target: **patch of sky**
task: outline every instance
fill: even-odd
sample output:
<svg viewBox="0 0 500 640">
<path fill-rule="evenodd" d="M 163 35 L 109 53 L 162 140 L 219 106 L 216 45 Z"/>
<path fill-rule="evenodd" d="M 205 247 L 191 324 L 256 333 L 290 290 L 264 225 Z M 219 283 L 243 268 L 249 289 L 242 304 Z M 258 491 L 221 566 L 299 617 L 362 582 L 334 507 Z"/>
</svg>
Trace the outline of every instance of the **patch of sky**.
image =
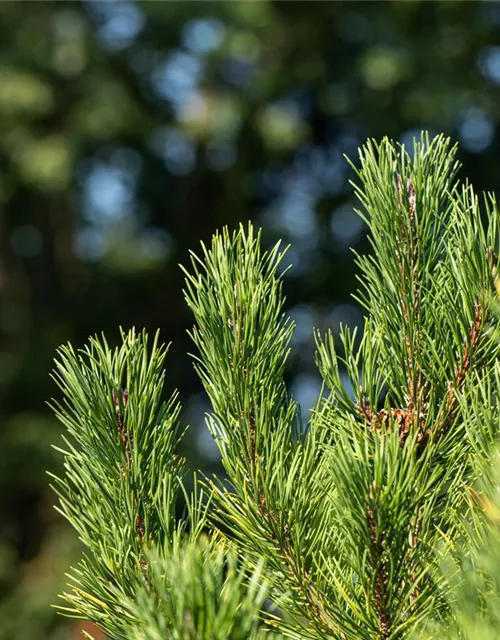
<svg viewBox="0 0 500 640">
<path fill-rule="evenodd" d="M 109 0 L 106 2 L 100 2 L 94 1 L 86 2 L 86 6 L 91 16 L 98 21 L 100 25 L 97 30 L 97 36 L 103 47 L 111 51 L 118 51 L 130 46 L 142 30 L 145 24 L 146 19 L 144 14 L 138 3 L 124 0 Z"/>
<path fill-rule="evenodd" d="M 327 315 L 327 321 L 330 328 L 337 334 L 340 330 L 341 326 L 346 326 L 353 330 L 356 327 L 361 327 L 362 323 L 362 316 L 357 307 L 352 304 L 342 303 L 343 304 L 334 305 L 329 311 Z"/>
<path fill-rule="evenodd" d="M 354 390 L 352 383 L 348 375 L 345 370 L 341 371 L 340 375 L 341 383 L 346 392 L 353 401 L 355 397 Z M 359 384 L 358 387 L 359 389 Z"/>
<path fill-rule="evenodd" d="M 206 425 L 202 424 L 197 432 L 196 443 L 199 452 L 207 459 L 213 462 L 217 462 L 220 461 L 221 457 L 219 450 L 215 442 Z"/>
<path fill-rule="evenodd" d="M 317 233 L 317 228 L 315 210 L 316 199 L 314 190 L 306 176 L 298 177 L 294 182 L 289 184 L 289 189 L 281 196 L 280 205 L 276 212 L 280 226 L 284 228 L 292 239 L 300 240 L 307 245 L 316 245 L 315 236 Z"/>
<path fill-rule="evenodd" d="M 288 314 L 296 326 L 291 341 L 292 346 L 299 346 L 311 342 L 313 338 L 313 329 L 315 322 L 316 314 L 313 306 L 303 304 L 295 306 L 288 311 Z"/>
<path fill-rule="evenodd" d="M 310 373 L 304 373 L 296 376 L 293 381 L 290 390 L 292 397 L 297 401 L 300 406 L 303 421 L 307 422 L 310 416 L 310 412 L 316 405 L 321 392 L 322 382 L 319 375 Z"/>
<path fill-rule="evenodd" d="M 206 425 L 206 415 L 211 412 L 211 406 L 204 394 L 194 394 L 191 398 L 186 408 L 186 420 L 190 427 L 190 431 L 191 435 L 195 434 L 196 447 L 201 454 L 208 459 L 215 462 L 220 460 L 220 453 Z"/>
<path fill-rule="evenodd" d="M 222 44 L 225 34 L 225 28 L 223 23 L 218 19 L 211 17 L 207 17 L 199 19 L 188 21 L 184 26 L 182 30 L 182 45 L 189 51 L 195 54 L 207 54 L 215 50 Z"/>
<path fill-rule="evenodd" d="M 494 123 L 490 115 L 485 111 L 476 107 L 468 109 L 461 113 L 459 127 L 459 136 L 461 144 L 466 150 L 475 153 L 480 153 L 486 150 L 492 144 L 495 134 L 495 130 Z"/>
<path fill-rule="evenodd" d="M 103 257 L 107 250 L 114 230 L 118 227 L 130 226 L 132 215 L 137 212 L 137 203 L 135 199 L 136 182 L 141 169 L 141 158 L 134 150 L 125 148 L 106 149 L 101 157 L 84 163 L 78 172 L 82 185 L 82 200 L 81 207 L 84 219 L 81 228 L 76 231 L 75 242 L 75 251 L 83 260 L 96 261 Z"/>
<path fill-rule="evenodd" d="M 198 84 L 202 76 L 203 66 L 199 58 L 193 55 L 179 50 L 174 51 L 158 64 L 152 74 L 152 80 L 153 88 L 159 96 L 169 101 L 177 115 L 184 107 L 188 103 L 192 101 L 198 92 Z"/>
<path fill-rule="evenodd" d="M 332 235 L 336 243 L 336 248 L 343 251 L 348 249 L 358 241 L 364 229 L 364 223 L 361 217 L 355 212 L 352 204 L 346 203 L 336 208 L 332 213 L 330 220 L 330 227 Z"/>
<path fill-rule="evenodd" d="M 496 84 L 500 84 L 500 46 L 490 46 L 481 50 L 478 56 L 478 66 L 483 75 Z"/>
<path fill-rule="evenodd" d="M 128 172 L 101 161 L 96 161 L 88 174 L 84 184 L 83 201 L 83 211 L 86 219 L 98 225 L 106 225 L 113 221 L 117 221 L 129 215 L 135 192 L 135 183 Z"/>
</svg>

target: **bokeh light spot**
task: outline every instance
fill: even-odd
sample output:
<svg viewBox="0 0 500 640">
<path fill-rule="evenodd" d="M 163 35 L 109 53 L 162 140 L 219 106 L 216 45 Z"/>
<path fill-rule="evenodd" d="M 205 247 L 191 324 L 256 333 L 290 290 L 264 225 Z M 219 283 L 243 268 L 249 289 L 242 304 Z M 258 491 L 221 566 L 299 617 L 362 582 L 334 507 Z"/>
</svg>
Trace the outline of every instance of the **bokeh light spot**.
<svg viewBox="0 0 500 640">
<path fill-rule="evenodd" d="M 462 114 L 461 123 L 459 126 L 459 134 L 461 143 L 466 150 L 476 153 L 482 152 L 490 146 L 494 138 L 495 132 L 493 121 L 487 112 L 478 108 L 471 108 Z"/>
</svg>

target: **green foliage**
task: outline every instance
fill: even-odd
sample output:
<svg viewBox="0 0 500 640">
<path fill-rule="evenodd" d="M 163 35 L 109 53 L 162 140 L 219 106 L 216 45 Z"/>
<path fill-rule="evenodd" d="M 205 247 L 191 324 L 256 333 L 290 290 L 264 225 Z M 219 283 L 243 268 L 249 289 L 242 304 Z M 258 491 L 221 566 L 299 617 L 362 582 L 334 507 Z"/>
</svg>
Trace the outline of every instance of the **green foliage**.
<svg viewBox="0 0 500 640">
<path fill-rule="evenodd" d="M 185 495 L 188 518 L 177 523 L 173 511 L 175 495 L 183 486 L 175 450 L 179 437 L 176 396 L 166 406 L 160 403 L 164 351 L 155 344 L 148 356 L 146 335 L 122 334 L 123 346 L 111 351 L 104 340 L 95 339 L 79 355 L 69 346 L 60 351 L 55 377 L 64 394 L 64 403 L 54 405 L 72 438 L 65 452 L 66 475 L 55 483 L 63 512 L 78 531 L 89 553 L 73 573 L 73 594 L 65 595 L 76 613 L 96 621 L 112 638 L 188 638 L 259 637 L 273 627 L 286 638 L 405 639 L 425 627 L 433 638 L 442 627 L 461 623 L 454 605 L 462 583 L 441 570 L 443 558 L 460 552 L 480 570 L 479 542 L 464 544 L 469 526 L 486 537 L 481 510 L 471 509 L 470 498 L 498 435 L 498 358 L 500 354 L 496 295 L 500 225 L 494 196 L 486 196 L 484 219 L 471 186 L 454 183 L 457 166 L 449 139 L 423 135 L 410 152 L 388 140 L 370 141 L 361 150 L 355 187 L 374 253 L 358 257 L 361 287 L 358 297 L 366 312 L 363 338 L 344 326 L 339 337 L 316 335 L 318 367 L 328 393 L 320 396 L 308 423 L 304 424 L 283 380 L 293 325 L 284 313 L 280 244 L 265 252 L 251 225 L 215 235 L 209 248 L 202 244 L 202 257 L 192 254 L 184 295 L 196 321 L 190 335 L 196 347 L 195 366 L 213 407 L 207 425 L 221 453 L 226 479 L 205 478 L 202 483 L 207 500 Z M 279 616 L 262 608 L 266 596 L 279 608 Z M 203 527 L 208 529 L 213 540 L 199 539 Z"/>
<path fill-rule="evenodd" d="M 210 542 L 204 537 L 200 541 L 175 545 L 170 556 L 162 559 L 152 557 L 148 559 L 151 567 L 147 587 L 143 585 L 133 600 L 128 602 L 128 610 L 137 622 L 128 632 L 127 637 L 136 640 L 161 640 L 168 637 L 174 640 L 197 640 L 201 638 L 209 638 L 215 640 L 242 640 L 262 638 L 264 634 L 259 630 L 259 615 L 267 595 L 267 585 L 262 569 L 262 563 L 254 570 L 239 561 L 236 553 L 223 545 Z"/>
<path fill-rule="evenodd" d="M 443 559 L 440 570 L 450 586 L 446 595 L 451 613 L 445 623 L 439 625 L 428 623 L 420 633 L 416 633 L 414 637 L 423 640 L 429 638 L 440 637 L 449 640 L 493 640 L 500 635 L 500 505 L 499 501 L 500 489 L 500 472 L 498 448 L 494 447 L 491 457 L 483 457 L 480 479 L 475 487 L 470 490 L 469 508 L 459 543 L 453 553 L 446 553 Z"/>
<path fill-rule="evenodd" d="M 66 439 L 64 478 L 55 478 L 55 487 L 60 499 L 60 509 L 76 529 L 88 552 L 72 575 L 73 594 L 66 594 L 65 599 L 72 605 L 68 612 L 75 612 L 99 623 L 112 637 L 121 638 L 127 625 L 127 619 L 113 586 L 129 598 L 134 596 L 140 576 L 146 569 L 145 551 L 151 544 L 161 550 L 170 549 L 175 534 L 182 525 L 174 519 L 175 498 L 179 488 L 180 461 L 174 453 L 179 437 L 178 413 L 180 408 L 175 394 L 166 405 L 162 400 L 163 364 L 167 349 L 158 346 L 156 338 L 149 356 L 147 349 L 147 335 L 122 334 L 123 342 L 119 349 L 112 350 L 104 340 L 92 339 L 88 347 L 78 353 L 70 346 L 60 348 L 54 378 L 63 392 L 63 402 L 54 404 L 56 415 L 66 426 L 70 439 Z"/>
</svg>

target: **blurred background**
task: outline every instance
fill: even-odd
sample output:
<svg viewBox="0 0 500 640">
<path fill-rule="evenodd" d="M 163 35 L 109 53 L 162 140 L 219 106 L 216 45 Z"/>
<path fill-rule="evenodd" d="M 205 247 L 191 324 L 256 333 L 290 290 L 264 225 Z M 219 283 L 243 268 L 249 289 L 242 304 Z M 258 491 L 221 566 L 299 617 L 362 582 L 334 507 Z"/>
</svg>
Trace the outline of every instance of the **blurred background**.
<svg viewBox="0 0 500 640">
<path fill-rule="evenodd" d="M 363 225 L 354 212 L 345 153 L 355 160 L 358 146 L 368 137 L 390 136 L 408 143 L 422 128 L 450 134 L 459 141 L 462 172 L 479 189 L 497 190 L 500 185 L 500 4 L 493 2 L 436 1 L 362 2 L 257 2 L 0 2 L 0 640 L 64 640 L 78 637 L 82 624 L 59 618 L 50 606 L 64 587 L 64 573 L 79 554 L 76 537 L 56 513 L 45 470 L 58 471 L 61 460 L 49 445 L 59 442 L 61 430 L 44 403 L 57 391 L 49 376 L 56 347 L 69 340 L 80 347 L 90 334 L 103 331 L 116 342 L 119 326 L 160 329 L 164 341 L 174 341 L 167 363 L 167 392 L 179 388 L 184 406 L 183 421 L 193 425 L 184 444 L 190 467 L 216 472 L 219 460 L 202 421 L 208 407 L 186 351 L 192 349 L 185 331 L 192 323 L 183 302 L 180 262 L 187 264 L 188 252 L 225 224 L 233 228 L 250 219 L 263 228 L 266 246 L 281 238 L 293 244 L 287 258 L 294 266 L 285 281 L 288 310 L 298 323 L 287 375 L 290 389 L 306 415 L 320 388 L 313 360 L 312 329 L 361 324 L 361 314 L 349 296 L 357 288 L 351 247 L 368 251 Z"/>
</svg>

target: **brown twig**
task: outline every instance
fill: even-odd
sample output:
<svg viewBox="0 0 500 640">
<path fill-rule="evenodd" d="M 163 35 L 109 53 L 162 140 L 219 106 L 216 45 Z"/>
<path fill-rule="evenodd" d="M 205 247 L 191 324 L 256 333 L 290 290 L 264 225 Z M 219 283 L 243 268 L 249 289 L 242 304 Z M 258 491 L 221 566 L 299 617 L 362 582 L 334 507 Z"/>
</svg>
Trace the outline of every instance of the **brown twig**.
<svg viewBox="0 0 500 640">
<path fill-rule="evenodd" d="M 401 444 L 403 444 L 408 436 L 412 425 L 418 424 L 419 431 L 417 437 L 417 442 L 423 441 L 425 434 L 425 416 L 423 412 L 417 413 L 416 406 L 411 406 L 407 408 L 396 408 L 382 409 L 378 411 L 373 411 L 363 391 L 362 387 L 360 387 L 360 397 L 356 405 L 356 408 L 361 417 L 368 423 L 370 432 L 380 432 L 384 429 L 387 433 L 391 433 L 391 429 L 393 425 L 397 426 L 398 431 Z"/>
<path fill-rule="evenodd" d="M 112 397 L 115 408 L 116 422 L 121 443 L 125 452 L 126 464 L 121 466 L 122 476 L 125 478 L 127 474 L 130 457 L 130 440 L 133 434 L 129 434 L 124 422 L 120 404 L 117 393 L 113 391 Z M 122 404 L 125 409 L 128 399 L 128 392 L 126 389 L 122 391 Z"/>
</svg>

